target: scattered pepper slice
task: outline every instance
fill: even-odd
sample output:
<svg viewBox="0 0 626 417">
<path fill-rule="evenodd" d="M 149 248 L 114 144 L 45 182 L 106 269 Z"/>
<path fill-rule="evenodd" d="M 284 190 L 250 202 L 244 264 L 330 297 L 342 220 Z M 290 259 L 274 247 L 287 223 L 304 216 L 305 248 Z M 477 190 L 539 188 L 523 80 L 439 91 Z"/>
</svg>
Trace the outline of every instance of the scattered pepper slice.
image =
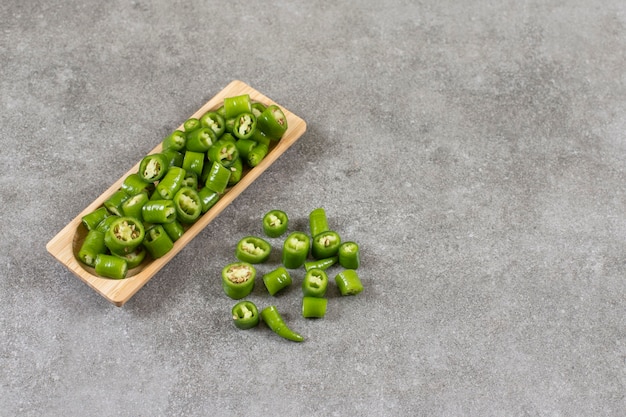
<svg viewBox="0 0 626 417">
<path fill-rule="evenodd" d="M 265 234 L 269 237 L 278 237 L 284 234 L 288 227 L 288 218 L 287 214 L 283 211 L 279 210 L 271 210 L 264 215 L 263 220 L 263 229 Z"/>
<path fill-rule="evenodd" d="M 249 295 L 252 291 L 254 287 L 256 275 L 256 269 L 250 263 L 244 262 L 236 262 L 226 265 L 222 270 L 222 286 L 226 295 L 233 299 L 240 299 Z"/>
<path fill-rule="evenodd" d="M 260 318 L 258 310 L 256 306 L 253 302 L 245 300 L 247 301 L 242 301 L 234 305 L 231 311 L 234 325 L 239 329 L 246 330 L 257 326 L 260 322 Z"/>
<path fill-rule="evenodd" d="M 261 317 L 268 326 L 271 329 L 277 334 L 285 339 L 297 342 L 301 342 L 304 341 L 304 337 L 289 328 L 280 314 L 276 306 L 268 306 L 261 311 Z"/>
<path fill-rule="evenodd" d="M 248 236 L 241 239 L 236 246 L 235 256 L 241 261 L 247 262 L 253 264 L 263 263 L 268 260 L 271 252 L 271 245 L 262 238 L 253 236 Z"/>
</svg>

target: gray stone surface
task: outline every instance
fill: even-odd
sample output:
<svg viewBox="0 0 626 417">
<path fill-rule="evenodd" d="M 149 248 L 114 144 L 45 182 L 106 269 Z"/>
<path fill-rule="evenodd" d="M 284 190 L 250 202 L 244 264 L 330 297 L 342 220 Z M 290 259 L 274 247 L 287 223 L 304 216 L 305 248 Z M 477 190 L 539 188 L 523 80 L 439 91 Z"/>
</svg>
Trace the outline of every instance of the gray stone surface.
<svg viewBox="0 0 626 417">
<path fill-rule="evenodd" d="M 2 200 L 0 255 L 0 415 L 5 416 L 277 416 L 620 416 L 626 408 L 626 6 L 623 1 L 325 1 L 132 2 L 4 0 L 0 6 L 0 193 Z M 47 254 L 45 244 L 167 134 L 233 79 L 241 79 L 308 121 L 308 132 L 124 306 L 115 308 Z M 327 318 L 310 322 L 299 316 L 301 274 L 295 273 L 293 288 L 273 299 L 259 286 L 251 298 L 261 306 L 276 304 L 289 324 L 307 338 L 302 345 L 283 341 L 263 326 L 243 333 L 232 326 L 229 315 L 233 302 L 220 291 L 219 269 L 233 258 L 234 244 L 245 234 L 258 231 L 261 215 L 271 208 L 282 208 L 292 217 L 292 229 L 306 229 L 308 211 L 324 206 L 333 229 L 362 246 L 363 294 L 342 299 L 331 289 Z"/>
</svg>

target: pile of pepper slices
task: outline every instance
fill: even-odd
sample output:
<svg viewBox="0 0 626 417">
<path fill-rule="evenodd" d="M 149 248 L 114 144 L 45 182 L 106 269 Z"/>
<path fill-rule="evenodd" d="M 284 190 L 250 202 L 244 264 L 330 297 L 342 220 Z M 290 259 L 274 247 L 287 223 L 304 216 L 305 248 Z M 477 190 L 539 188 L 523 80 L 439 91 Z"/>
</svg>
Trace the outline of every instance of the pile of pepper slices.
<svg viewBox="0 0 626 417">
<path fill-rule="evenodd" d="M 291 232 L 284 240 L 282 248 L 282 265 L 263 275 L 262 280 L 269 294 L 273 296 L 291 285 L 293 281 L 289 271 L 303 267 L 306 271 L 302 283 L 302 316 L 306 318 L 321 318 L 325 316 L 327 307 L 326 293 L 329 281 L 326 270 L 338 262 L 344 269 L 335 276 L 335 282 L 339 291 L 342 296 L 355 295 L 363 291 L 363 286 L 356 271 L 360 263 L 359 245 L 353 241 L 342 242 L 340 235 L 336 231 L 329 228 L 327 217 L 324 208 L 316 208 L 309 215 L 310 236 L 300 231 Z M 264 238 L 256 236 L 246 236 L 239 241 L 234 254 L 238 260 L 225 266 L 222 270 L 222 287 L 226 295 L 235 300 L 242 300 L 254 290 L 257 272 L 254 265 L 266 262 L 270 258 L 271 246 Z M 285 339 L 300 342 L 304 340 L 302 336 L 287 326 L 275 305 L 268 306 L 259 313 L 257 306 L 249 300 L 243 300 L 235 304 L 232 309 L 233 324 L 240 329 L 249 329 L 257 326 L 262 319 L 272 330 Z M 263 229 L 266 236 L 274 238 L 287 233 L 288 217 L 284 211 L 272 210 L 263 216 Z"/>
<path fill-rule="evenodd" d="M 146 257 L 159 258 L 169 252 L 188 227 L 213 206 L 230 186 L 235 185 L 242 178 L 244 166 L 255 167 L 263 160 L 269 151 L 271 142 L 280 140 L 287 130 L 287 120 L 281 109 L 273 103 L 268 106 L 252 100 L 248 94 L 225 98 L 222 106 L 197 118 L 185 120 L 182 130 L 176 130 L 162 141 L 162 152 L 148 155 L 141 160 L 138 171 L 125 178 L 121 187 L 97 209 L 81 218 L 88 232 L 78 252 L 79 261 L 94 268 L 101 277 L 120 279 L 126 278 L 128 270 L 140 265 Z"/>
</svg>

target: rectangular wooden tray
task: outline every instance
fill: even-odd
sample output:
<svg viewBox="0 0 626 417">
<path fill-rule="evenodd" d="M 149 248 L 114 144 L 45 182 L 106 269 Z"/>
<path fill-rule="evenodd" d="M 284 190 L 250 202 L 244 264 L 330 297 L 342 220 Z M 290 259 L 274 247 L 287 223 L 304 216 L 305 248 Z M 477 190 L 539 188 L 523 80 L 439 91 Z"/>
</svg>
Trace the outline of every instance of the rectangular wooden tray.
<svg viewBox="0 0 626 417">
<path fill-rule="evenodd" d="M 307 130 L 305 121 L 246 84 L 236 79 L 206 103 L 191 116 L 198 118 L 208 111 L 222 106 L 224 98 L 245 94 L 249 94 L 252 100 L 261 102 L 266 105 L 277 104 L 281 107 L 287 119 L 288 129 L 280 141 L 273 142 L 267 155 L 254 169 L 245 169 L 240 181 L 225 192 L 218 202 L 188 229 L 180 239 L 176 241 L 173 248 L 164 256 L 155 260 L 147 260 L 139 266 L 130 270 L 126 278 L 121 280 L 110 279 L 97 276 L 92 268 L 81 263 L 76 256 L 87 232 L 81 221 L 83 216 L 100 207 L 113 193 L 119 189 L 127 176 L 138 171 L 140 161 L 81 212 L 52 239 L 46 245 L 47 250 L 73 273 L 93 289 L 116 306 L 122 306 L 164 266 L 216 217 Z M 150 153 L 156 153 L 162 150 L 160 142 Z M 178 129 L 183 129 L 182 124 Z"/>
</svg>

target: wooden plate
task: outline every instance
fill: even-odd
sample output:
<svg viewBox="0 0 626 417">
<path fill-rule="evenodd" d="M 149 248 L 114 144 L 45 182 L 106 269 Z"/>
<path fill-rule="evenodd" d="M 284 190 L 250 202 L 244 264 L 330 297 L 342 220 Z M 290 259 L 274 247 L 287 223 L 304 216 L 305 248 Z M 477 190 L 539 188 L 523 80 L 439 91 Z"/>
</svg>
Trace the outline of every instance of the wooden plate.
<svg viewBox="0 0 626 417">
<path fill-rule="evenodd" d="M 234 186 L 226 190 L 218 202 L 188 229 L 181 238 L 176 241 L 173 248 L 164 256 L 155 260 L 149 258 L 137 267 L 130 270 L 126 278 L 121 280 L 103 278 L 96 275 L 94 269 L 85 265 L 77 259 L 77 254 L 87 232 L 81 221 L 82 217 L 101 206 L 113 193 L 119 189 L 127 176 L 138 171 L 140 161 L 100 196 L 80 213 L 53 238 L 48 243 L 46 248 L 53 256 L 79 278 L 116 306 L 122 306 L 166 264 L 218 215 L 306 131 L 306 123 L 300 118 L 241 81 L 235 80 L 190 116 L 198 118 L 208 111 L 222 106 L 224 98 L 248 93 L 252 100 L 261 102 L 266 105 L 277 104 L 281 107 L 288 121 L 288 130 L 280 141 L 272 142 L 268 155 L 254 168 L 244 170 L 241 180 Z M 156 153 L 162 150 L 160 142 L 150 153 Z M 181 125 L 178 129 L 183 129 Z"/>
</svg>

